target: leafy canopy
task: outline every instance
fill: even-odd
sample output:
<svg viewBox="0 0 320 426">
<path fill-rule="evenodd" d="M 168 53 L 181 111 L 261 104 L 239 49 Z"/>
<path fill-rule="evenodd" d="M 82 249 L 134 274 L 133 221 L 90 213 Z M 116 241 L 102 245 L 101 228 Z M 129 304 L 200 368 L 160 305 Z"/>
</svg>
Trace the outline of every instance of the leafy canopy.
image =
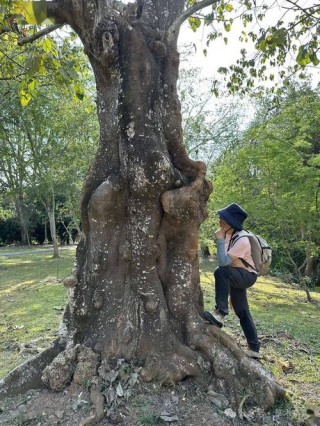
<svg viewBox="0 0 320 426">
<path fill-rule="evenodd" d="M 82 80 L 87 78 L 90 73 L 90 69 L 86 58 L 75 34 L 71 31 L 61 30 L 53 34 L 49 33 L 43 37 L 35 38 L 31 44 L 25 44 L 25 40 L 32 39 L 39 30 L 39 24 L 45 24 L 50 26 L 50 22 L 46 18 L 46 1 L 8 1 L 0 0 L 0 60 L 2 65 L 0 71 L 0 81 L 5 81 L 9 84 L 14 81 L 19 83 L 19 92 L 21 104 L 26 107 L 32 99 L 36 97 L 42 87 L 49 91 L 51 83 L 59 85 L 67 89 L 75 99 L 83 100 L 85 96 Z M 57 25 L 51 28 L 57 29 Z"/>
<path fill-rule="evenodd" d="M 191 28 L 195 31 L 203 24 L 208 27 L 207 47 L 215 40 L 221 37 L 227 45 L 230 32 L 238 31 L 239 39 L 244 44 L 239 53 L 240 57 L 229 67 L 220 67 L 219 72 L 224 76 L 231 93 L 239 92 L 246 93 L 252 90 L 259 82 L 268 83 L 271 91 L 276 91 L 276 73 L 280 79 L 279 88 L 283 83 L 289 84 L 288 78 L 297 73 L 300 78 L 305 78 L 307 66 L 315 67 L 319 65 L 320 5 L 312 0 L 308 0 L 302 3 L 295 0 L 280 0 L 276 2 L 260 0 L 230 1 L 214 1 L 211 6 L 193 16 L 189 20 Z M 188 0 L 189 5 L 200 3 L 194 0 Z M 203 52 L 207 54 L 207 48 Z"/>
</svg>

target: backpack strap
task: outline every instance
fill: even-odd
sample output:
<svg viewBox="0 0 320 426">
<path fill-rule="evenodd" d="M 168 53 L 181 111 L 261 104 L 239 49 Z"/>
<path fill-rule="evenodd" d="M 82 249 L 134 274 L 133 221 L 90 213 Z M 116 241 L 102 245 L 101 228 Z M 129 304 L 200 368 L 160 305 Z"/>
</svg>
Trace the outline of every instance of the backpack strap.
<svg viewBox="0 0 320 426">
<path fill-rule="evenodd" d="M 238 231 L 234 231 L 232 234 L 231 238 L 230 238 L 227 250 L 228 252 L 229 250 L 235 243 L 238 238 L 237 239 L 238 235 Z"/>
<path fill-rule="evenodd" d="M 230 248 L 234 246 L 235 243 L 241 238 L 245 237 L 249 238 L 249 242 L 250 240 L 249 236 L 250 238 L 251 233 L 245 230 L 241 230 L 243 231 L 236 231 L 233 233 L 228 246 L 228 250 L 227 250 L 228 252 Z M 243 264 L 247 267 L 249 267 L 255 271 L 258 272 L 258 270 L 243 258 L 239 258 Z"/>
<path fill-rule="evenodd" d="M 234 231 L 229 242 L 228 248 L 227 252 L 240 238 L 244 237 L 248 237 L 250 234 L 249 232 L 245 230 L 240 230 L 242 231 Z"/>
<path fill-rule="evenodd" d="M 259 271 L 253 266 L 244 259 L 243 258 L 239 258 L 245 266 L 249 267 L 258 273 Z"/>
</svg>

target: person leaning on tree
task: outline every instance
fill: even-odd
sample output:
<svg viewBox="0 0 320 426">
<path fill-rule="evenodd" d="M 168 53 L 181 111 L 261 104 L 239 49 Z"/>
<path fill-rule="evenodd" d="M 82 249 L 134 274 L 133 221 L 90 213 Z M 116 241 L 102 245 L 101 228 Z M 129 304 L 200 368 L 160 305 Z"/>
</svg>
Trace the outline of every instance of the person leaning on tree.
<svg viewBox="0 0 320 426">
<path fill-rule="evenodd" d="M 252 286 L 257 281 L 257 273 L 254 268 L 249 265 L 254 265 L 251 253 L 251 245 L 248 237 L 239 238 L 231 247 L 231 237 L 238 231 L 243 230 L 243 223 L 249 215 L 238 204 L 232 203 L 226 207 L 217 211 L 220 221 L 220 226 L 215 233 L 217 241 L 217 250 L 218 266 L 215 270 L 214 274 L 215 280 L 215 300 L 216 304 L 214 312 L 205 311 L 203 316 L 205 320 L 214 325 L 222 327 L 224 323 L 224 317 L 229 314 L 228 305 L 229 294 L 230 295 L 231 303 L 235 312 L 239 319 L 249 347 L 247 355 L 253 358 L 263 358 L 259 352 L 260 346 L 255 325 L 251 316 L 248 303 L 246 289 Z"/>
</svg>

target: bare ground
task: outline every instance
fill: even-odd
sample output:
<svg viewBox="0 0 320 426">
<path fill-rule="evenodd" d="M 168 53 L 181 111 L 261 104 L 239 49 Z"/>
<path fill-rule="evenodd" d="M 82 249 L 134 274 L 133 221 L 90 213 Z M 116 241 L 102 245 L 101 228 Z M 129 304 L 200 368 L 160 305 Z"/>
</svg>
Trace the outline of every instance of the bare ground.
<svg viewBox="0 0 320 426">
<path fill-rule="evenodd" d="M 296 425 L 301 424 L 288 417 L 288 410 L 283 406 L 279 406 L 270 413 L 265 413 L 258 409 L 249 408 L 245 402 L 240 412 L 236 413 L 224 403 L 218 409 L 217 398 L 212 397 L 207 387 L 197 384 L 191 380 L 186 380 L 173 387 L 162 387 L 158 384 L 145 384 L 137 382 L 130 397 L 126 399 L 117 395 L 116 402 L 106 410 L 104 418 L 98 423 L 89 420 L 93 408 L 90 399 L 88 390 L 78 385 L 73 383 L 62 392 L 52 392 L 46 389 L 29 391 L 25 394 L 3 400 L 0 404 L 0 424 L 4 426 L 25 425 L 34 426 L 51 425 L 77 426 L 92 425 L 103 425 L 144 426 L 158 425 L 197 426 L 203 425 L 218 426 L 241 425 Z M 218 405 L 225 400 L 222 395 L 219 402 L 218 396 Z"/>
</svg>

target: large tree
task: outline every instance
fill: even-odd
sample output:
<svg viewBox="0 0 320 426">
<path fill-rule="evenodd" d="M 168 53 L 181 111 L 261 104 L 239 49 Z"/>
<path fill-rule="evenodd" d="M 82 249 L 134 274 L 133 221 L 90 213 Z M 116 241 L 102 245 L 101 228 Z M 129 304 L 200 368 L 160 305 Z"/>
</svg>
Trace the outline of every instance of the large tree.
<svg viewBox="0 0 320 426">
<path fill-rule="evenodd" d="M 259 363 L 247 358 L 230 336 L 202 320 L 203 302 L 199 276 L 198 251 L 198 230 L 207 215 L 206 203 L 212 188 L 205 178 L 206 169 L 204 163 L 190 160 L 183 145 L 180 106 L 177 91 L 179 64 L 177 40 L 181 24 L 196 11 L 214 2 L 205 0 L 197 3 L 183 0 L 138 0 L 125 6 L 121 2 L 108 0 L 58 0 L 47 3 L 47 13 L 58 24 L 68 24 L 79 36 L 90 61 L 96 79 L 98 116 L 100 124 L 100 145 L 82 190 L 81 209 L 84 236 L 78 247 L 74 273 L 64 281 L 70 292 L 59 339 L 54 346 L 29 363 L 28 374 L 21 368 L 5 378 L 0 394 L 9 394 L 19 382 L 20 390 L 36 384 L 44 367 L 58 355 L 44 371 L 43 379 L 51 388 L 59 390 L 69 382 L 75 369 L 83 371 L 83 363 L 93 362 L 92 374 L 97 374 L 97 366 L 118 357 L 139 362 L 143 367 L 139 376 L 146 381 L 156 379 L 170 384 L 189 376 L 200 378 L 211 377 L 216 388 L 229 394 L 233 406 L 239 405 L 244 392 L 250 396 L 251 401 L 267 409 L 271 407 L 283 391 Z"/>
</svg>

